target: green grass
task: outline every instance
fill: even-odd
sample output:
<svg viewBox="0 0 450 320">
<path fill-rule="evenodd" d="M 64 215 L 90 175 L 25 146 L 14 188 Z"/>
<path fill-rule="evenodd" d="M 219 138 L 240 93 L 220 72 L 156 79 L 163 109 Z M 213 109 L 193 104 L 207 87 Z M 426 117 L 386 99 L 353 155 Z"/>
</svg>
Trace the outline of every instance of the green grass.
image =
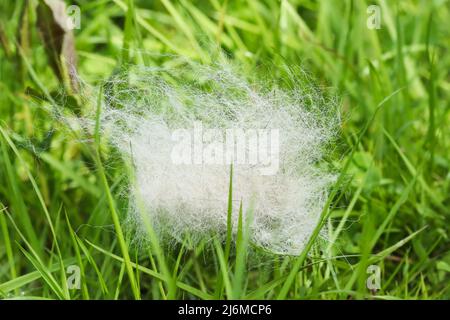
<svg viewBox="0 0 450 320">
<path fill-rule="evenodd" d="M 52 104 L 65 111 L 82 112 L 83 104 L 62 70 L 58 79 L 36 26 L 38 0 L 1 1 L 0 8 L 0 298 L 85 299 L 240 299 L 450 299 L 450 113 L 450 2 L 446 0 L 365 1 L 305 0 L 172 1 L 94 0 L 66 1 L 81 8 L 81 28 L 74 31 L 79 74 L 94 85 L 130 63 L 159 65 L 168 59 L 151 53 L 184 55 L 206 64 L 213 60 L 211 52 L 221 47 L 233 60 L 251 70 L 271 65 L 264 77 L 283 78 L 281 65 L 302 66 L 323 86 L 338 92 L 343 116 L 341 135 L 328 161 L 341 173 L 331 192 L 319 226 L 304 251 L 296 257 L 278 256 L 252 248 L 244 213 L 228 211 L 228 215 L 239 215 L 236 242 L 228 234 L 226 242 L 206 241 L 192 248 L 187 238 L 184 243 L 169 247 L 160 242 L 147 220 L 150 246 L 137 249 L 124 222 L 127 205 L 122 186 L 133 177 L 127 164 L 121 163 L 96 130 L 93 142 L 86 142 L 55 119 Z M 373 3 L 381 6 L 381 30 L 370 30 L 366 27 L 367 7 Z M 381 267 L 381 290 L 373 291 L 366 287 L 368 265 Z M 69 289 L 67 267 L 77 264 L 81 275 L 81 289 Z M 319 231 L 325 226 L 330 242 L 317 246 Z M 62 98 L 62 86 L 69 94 Z M 230 193 L 234 181 L 230 178 Z"/>
</svg>

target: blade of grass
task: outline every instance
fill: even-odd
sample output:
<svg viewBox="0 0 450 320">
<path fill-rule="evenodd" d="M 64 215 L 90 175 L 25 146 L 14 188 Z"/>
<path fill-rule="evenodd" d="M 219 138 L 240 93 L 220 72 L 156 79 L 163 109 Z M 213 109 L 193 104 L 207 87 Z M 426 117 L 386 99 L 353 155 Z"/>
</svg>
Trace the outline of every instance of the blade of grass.
<svg viewBox="0 0 450 320">
<path fill-rule="evenodd" d="M 85 279 L 86 279 L 84 264 L 82 260 L 81 254 L 78 242 L 76 238 L 70 222 L 66 210 L 65 212 L 65 218 L 69 232 L 71 240 L 72 240 L 72 245 L 75 251 L 75 253 L 78 265 L 80 268 L 81 278 L 82 276 L 81 287 L 82 295 L 84 299 L 89 300 L 89 293 Z"/>
<path fill-rule="evenodd" d="M 3 212 L 7 212 L 6 208 L 4 206 L 0 211 L 0 225 L 3 236 L 5 249 L 9 267 L 10 271 L 11 279 L 12 280 L 16 279 L 17 275 L 16 267 L 14 259 L 13 249 L 12 248 L 10 235 L 8 229 L 8 228 L 5 217 Z M 3 205 L 0 201 L 0 205 L 3 206 Z M 18 293 L 17 291 L 16 294 Z"/>
<path fill-rule="evenodd" d="M 228 197 L 227 219 L 227 232 L 225 248 L 225 262 L 228 263 L 228 259 L 230 254 L 232 237 L 232 212 L 233 202 L 232 193 L 233 183 L 232 185 L 233 179 L 233 166 L 231 163 L 230 168 L 229 190 Z"/>
<path fill-rule="evenodd" d="M 247 256 L 250 233 L 251 218 L 252 214 L 252 209 L 249 209 L 246 214 L 246 221 L 243 223 L 242 200 L 241 202 L 239 212 L 238 222 L 238 226 L 236 242 L 236 259 L 234 276 L 232 286 L 233 299 L 239 299 L 245 294 L 243 286 L 244 282 L 244 277 L 247 264 Z"/>
<path fill-rule="evenodd" d="M 38 271 L 45 282 L 51 289 L 55 293 L 58 298 L 62 300 L 67 298 L 67 297 L 62 286 L 59 285 L 55 279 L 51 274 L 51 273 L 39 260 L 34 257 L 35 253 L 32 255 L 27 252 L 19 243 L 18 245 L 20 250 Z M 60 269 L 61 272 L 65 272 L 64 267 L 62 270 Z"/>
<path fill-rule="evenodd" d="M 214 240 L 214 244 L 216 251 L 216 257 L 217 257 L 223 282 L 228 299 L 232 299 L 233 295 L 232 290 L 232 288 L 229 276 L 229 270 L 227 266 L 224 253 L 221 245 L 219 241 L 215 238 Z"/>
<path fill-rule="evenodd" d="M 100 90 L 98 98 L 96 116 L 95 135 L 96 149 L 95 160 L 102 185 L 107 198 L 108 204 L 119 244 L 124 260 L 126 267 L 128 276 L 132 290 L 135 299 L 140 300 L 140 294 L 132 267 L 127 245 L 116 209 L 116 205 L 109 186 L 100 155 L 100 117 L 102 102 L 102 90 Z"/>
</svg>

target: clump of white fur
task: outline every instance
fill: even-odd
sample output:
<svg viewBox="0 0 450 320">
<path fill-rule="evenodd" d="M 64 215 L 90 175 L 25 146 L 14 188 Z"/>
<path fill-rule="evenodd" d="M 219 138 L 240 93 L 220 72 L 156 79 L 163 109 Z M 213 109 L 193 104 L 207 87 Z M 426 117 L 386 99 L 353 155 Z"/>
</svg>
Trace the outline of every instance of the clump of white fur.
<svg viewBox="0 0 450 320">
<path fill-rule="evenodd" d="M 327 197 L 327 190 L 334 176 L 319 166 L 326 145 L 335 133 L 338 122 L 333 101 L 324 98 L 316 89 L 306 82 L 291 82 L 288 90 L 276 85 L 251 81 L 229 65 L 204 66 L 190 62 L 181 66 L 169 68 L 132 67 L 125 73 L 113 77 L 104 85 L 105 101 L 101 115 L 102 131 L 134 167 L 134 178 L 130 187 L 132 204 L 131 217 L 140 222 L 143 213 L 149 219 L 159 234 L 181 241 L 188 235 L 194 242 L 214 234 L 225 235 L 226 231 L 230 168 L 229 164 L 215 165 L 174 164 L 171 158 L 171 151 L 175 143 L 170 136 L 173 130 L 181 128 L 191 129 L 198 120 L 207 128 L 279 129 L 280 144 L 278 172 L 274 175 L 263 175 L 251 165 L 235 165 L 233 177 L 233 224 L 236 231 L 239 206 L 242 201 L 244 215 L 252 207 L 251 242 L 273 252 L 285 254 L 299 254 L 316 226 Z"/>
</svg>

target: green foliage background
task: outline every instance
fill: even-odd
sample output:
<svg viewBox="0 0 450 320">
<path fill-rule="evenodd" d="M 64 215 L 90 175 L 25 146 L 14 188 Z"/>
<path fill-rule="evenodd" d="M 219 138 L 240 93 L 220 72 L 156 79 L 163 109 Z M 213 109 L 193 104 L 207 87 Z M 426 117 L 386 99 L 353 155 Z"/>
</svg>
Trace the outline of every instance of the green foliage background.
<svg viewBox="0 0 450 320">
<path fill-rule="evenodd" d="M 265 76 L 276 79 L 282 77 L 276 65 L 304 66 L 318 81 L 321 86 L 333 88 L 340 95 L 344 117 L 341 140 L 335 152 L 342 157 L 333 164 L 347 176 L 339 187 L 333 190 L 326 222 L 333 245 L 312 248 L 298 257 L 247 257 L 247 242 L 243 229 L 237 245 L 223 248 L 221 243 L 205 243 L 195 248 L 180 246 L 167 248 L 154 241 L 148 249 L 137 252 L 122 224 L 126 209 L 120 186 L 127 180 L 127 170 L 121 162 L 108 162 L 112 156 L 106 148 L 99 149 L 99 142 L 83 143 L 68 134 L 50 113 L 52 101 L 64 109 L 83 112 L 65 72 L 58 78 L 51 61 L 61 62 L 58 50 L 44 43 L 37 29 L 37 0 L 0 1 L 0 298 L 105 299 L 229 298 L 290 299 L 449 299 L 450 243 L 449 239 L 450 195 L 450 104 L 450 2 L 446 0 L 319 0 L 233 0 L 174 1 L 90 0 L 66 1 L 67 5 L 77 5 L 81 11 L 80 29 L 74 29 L 74 35 L 79 74 L 91 84 L 107 78 L 120 66 L 129 63 L 159 65 L 168 59 L 146 53 L 185 55 L 201 62 L 211 61 L 210 44 L 223 49 L 233 60 L 251 69 L 266 64 L 275 66 Z M 381 290 L 367 290 L 367 267 L 373 263 L 381 268 Z M 67 288 L 67 267 L 78 265 L 82 274 L 80 291 Z M 378 5 L 381 11 L 381 29 L 369 29 L 366 24 L 372 13 L 366 11 L 370 5 Z M 68 94 L 62 96 L 59 89 L 65 86 Z"/>
</svg>

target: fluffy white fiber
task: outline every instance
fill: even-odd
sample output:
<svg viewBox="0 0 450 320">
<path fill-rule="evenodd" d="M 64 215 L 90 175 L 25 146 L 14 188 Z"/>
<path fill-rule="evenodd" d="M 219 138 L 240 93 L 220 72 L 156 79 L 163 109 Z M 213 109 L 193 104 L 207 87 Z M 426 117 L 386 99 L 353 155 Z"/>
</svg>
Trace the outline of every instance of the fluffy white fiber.
<svg viewBox="0 0 450 320">
<path fill-rule="evenodd" d="M 252 211 L 251 239 L 253 243 L 270 251 L 283 254 L 299 254 L 316 226 L 327 197 L 327 190 L 334 177 L 319 164 L 326 146 L 335 133 L 338 121 L 333 101 L 326 99 L 313 87 L 305 81 L 296 81 L 292 74 L 286 90 L 275 84 L 249 80 L 236 69 L 227 64 L 205 66 L 189 62 L 171 68 L 133 67 L 107 81 L 104 86 L 105 101 L 101 115 L 102 132 L 134 167 L 134 176 L 130 185 L 131 210 L 130 215 L 139 224 L 143 215 L 148 218 L 159 235 L 181 241 L 188 235 L 193 242 L 216 235 L 223 237 L 226 233 L 227 213 L 230 172 L 230 165 L 225 161 L 221 163 L 174 163 L 173 151 L 177 144 L 172 135 L 175 130 L 185 128 L 189 133 L 201 122 L 204 132 L 208 129 L 239 129 L 244 131 L 253 129 L 278 130 L 279 138 L 279 164 L 275 171 L 263 173 L 268 163 L 233 162 L 233 228 L 236 232 L 239 208 L 241 201 L 244 214 Z M 224 135 L 217 134 L 202 142 L 224 142 Z M 250 150 L 246 145 L 247 156 Z"/>
</svg>

